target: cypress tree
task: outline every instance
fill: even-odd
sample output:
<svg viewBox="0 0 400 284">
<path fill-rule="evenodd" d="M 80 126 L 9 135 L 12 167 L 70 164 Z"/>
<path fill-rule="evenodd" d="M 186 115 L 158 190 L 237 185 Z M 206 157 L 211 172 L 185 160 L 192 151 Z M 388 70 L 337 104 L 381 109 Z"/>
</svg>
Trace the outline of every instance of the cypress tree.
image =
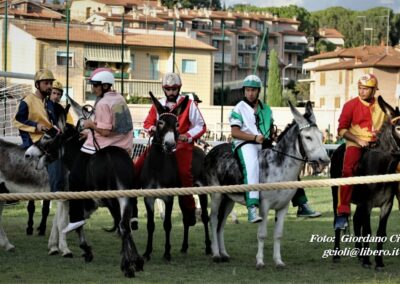
<svg viewBox="0 0 400 284">
<path fill-rule="evenodd" d="M 272 49 L 269 56 L 269 65 L 268 84 L 268 88 L 267 101 L 270 106 L 281 106 L 282 104 L 282 90 L 280 74 L 279 65 L 278 55 L 276 51 Z"/>
</svg>

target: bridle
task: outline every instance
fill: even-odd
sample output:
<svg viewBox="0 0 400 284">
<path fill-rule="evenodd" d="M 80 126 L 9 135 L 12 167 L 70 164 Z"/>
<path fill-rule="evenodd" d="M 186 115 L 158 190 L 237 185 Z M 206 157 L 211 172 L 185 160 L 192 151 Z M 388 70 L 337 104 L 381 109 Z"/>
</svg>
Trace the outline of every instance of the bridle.
<svg viewBox="0 0 400 284">
<path fill-rule="evenodd" d="M 160 136 L 158 129 L 157 128 L 154 134 L 154 138 L 152 144 L 160 146 L 163 150 L 165 153 L 166 151 L 166 147 L 164 141 L 162 144 L 161 142 L 162 140 Z M 171 116 L 177 121 L 178 121 L 178 117 L 176 114 L 169 112 L 165 112 L 161 114 L 160 113 L 158 120 L 158 121 L 162 120 L 163 117 Z M 174 132 L 175 138 L 177 135 L 177 129 L 175 129 Z M 165 123 L 165 120 L 164 121 Z"/>
<path fill-rule="evenodd" d="M 283 155 L 291 158 L 295 160 L 301 161 L 306 163 L 309 162 L 309 161 L 305 152 L 303 143 L 300 136 L 301 131 L 307 128 L 313 127 L 317 127 L 318 126 L 314 123 L 310 123 L 306 124 L 299 126 L 299 130 L 298 139 L 299 143 L 300 151 L 301 158 L 292 155 L 272 148 L 268 149 L 270 150 Z"/>
</svg>

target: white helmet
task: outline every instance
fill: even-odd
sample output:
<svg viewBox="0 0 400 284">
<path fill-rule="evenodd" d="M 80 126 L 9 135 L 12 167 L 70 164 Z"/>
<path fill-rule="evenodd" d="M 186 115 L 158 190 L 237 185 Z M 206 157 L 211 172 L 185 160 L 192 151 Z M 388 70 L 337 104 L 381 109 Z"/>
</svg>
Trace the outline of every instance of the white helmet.
<svg viewBox="0 0 400 284">
<path fill-rule="evenodd" d="M 94 83 L 109 84 L 113 85 L 115 81 L 115 79 L 111 70 L 107 68 L 96 68 L 98 69 L 94 70 L 90 78 L 90 83 Z"/>
<path fill-rule="evenodd" d="M 169 88 L 176 87 L 181 87 L 182 85 L 181 80 L 179 75 L 175 73 L 166 73 L 163 78 L 162 81 L 162 85 L 163 89 L 165 87 Z"/>
</svg>

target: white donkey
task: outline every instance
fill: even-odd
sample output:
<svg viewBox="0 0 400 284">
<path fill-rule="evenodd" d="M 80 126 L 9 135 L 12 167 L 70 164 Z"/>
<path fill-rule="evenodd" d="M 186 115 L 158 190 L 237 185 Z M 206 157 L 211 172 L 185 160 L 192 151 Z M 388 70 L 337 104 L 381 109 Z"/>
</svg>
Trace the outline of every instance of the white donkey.
<svg viewBox="0 0 400 284">
<path fill-rule="evenodd" d="M 290 107 L 294 120 L 279 137 L 275 147 L 262 150 L 259 155 L 258 160 L 260 167 L 260 183 L 267 183 L 297 180 L 305 162 L 311 163 L 316 171 L 321 171 L 330 161 L 322 142 L 322 132 L 318 129 L 310 102 L 306 104 L 306 113 L 302 116 L 291 104 Z M 258 251 L 256 257 L 256 269 L 264 267 L 264 242 L 267 235 L 267 229 L 268 213 L 271 208 L 276 210 L 276 220 L 274 234 L 274 247 L 273 256 L 276 266 L 281 267 L 285 265 L 281 257 L 280 243 L 283 232 L 284 218 L 288 210 L 289 204 L 297 189 L 288 189 L 276 191 L 261 191 L 260 196 L 260 215 L 263 219 L 258 228 Z M 205 161 L 205 169 L 207 185 L 230 185 L 242 183 L 243 177 L 239 165 L 232 152 L 230 144 L 222 144 L 213 148 L 207 155 Z M 211 207 L 212 255 L 214 262 L 229 261 L 230 257 L 226 250 L 224 240 L 224 228 L 227 218 L 233 207 L 235 201 L 245 205 L 244 194 L 229 194 L 213 193 Z"/>
</svg>

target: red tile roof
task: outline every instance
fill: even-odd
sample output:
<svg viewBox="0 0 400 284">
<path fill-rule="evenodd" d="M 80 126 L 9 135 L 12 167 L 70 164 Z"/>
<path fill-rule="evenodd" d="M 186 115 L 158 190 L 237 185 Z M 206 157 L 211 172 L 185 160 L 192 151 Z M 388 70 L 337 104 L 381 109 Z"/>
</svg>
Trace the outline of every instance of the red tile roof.
<svg viewBox="0 0 400 284">
<path fill-rule="evenodd" d="M 344 37 L 340 32 L 333 28 L 322 28 L 318 30 L 319 37 L 324 38 L 344 38 Z"/>
</svg>

